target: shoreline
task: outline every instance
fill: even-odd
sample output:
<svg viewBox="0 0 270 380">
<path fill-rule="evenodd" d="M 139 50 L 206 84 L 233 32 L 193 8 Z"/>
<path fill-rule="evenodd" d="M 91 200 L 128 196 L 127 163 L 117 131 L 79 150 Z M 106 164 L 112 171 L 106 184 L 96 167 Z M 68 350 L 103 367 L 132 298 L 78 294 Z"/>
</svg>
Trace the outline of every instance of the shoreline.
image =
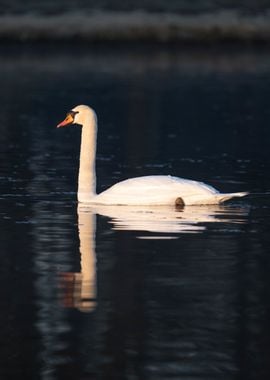
<svg viewBox="0 0 270 380">
<path fill-rule="evenodd" d="M 151 13 L 143 11 L 123 12 L 102 11 L 86 12 L 69 12 L 52 15 L 25 13 L 27 14 L 12 14 L 0 16 L 0 41 L 30 42 L 41 41 L 70 41 L 93 42 L 134 42 L 132 41 L 167 43 L 173 42 L 180 43 L 209 43 L 228 42 L 251 43 L 259 42 L 264 43 L 270 42 L 270 11 L 263 14 L 244 14 L 234 10 L 222 10 L 217 12 L 184 15 L 169 13 Z"/>
</svg>

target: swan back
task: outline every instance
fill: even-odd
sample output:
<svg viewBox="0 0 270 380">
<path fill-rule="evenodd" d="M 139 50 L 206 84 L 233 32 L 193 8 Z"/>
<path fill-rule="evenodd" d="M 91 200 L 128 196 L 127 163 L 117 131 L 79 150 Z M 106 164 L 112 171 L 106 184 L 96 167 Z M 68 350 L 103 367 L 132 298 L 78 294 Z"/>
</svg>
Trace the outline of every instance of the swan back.
<svg viewBox="0 0 270 380">
<path fill-rule="evenodd" d="M 147 176 L 134 178 L 123 181 L 116 184 L 102 193 L 96 196 L 93 200 L 96 203 L 102 204 L 145 205 L 174 205 L 177 198 L 181 197 L 185 205 L 194 202 L 201 202 L 212 197 L 218 193 L 214 188 L 203 183 L 176 177 L 158 175 L 156 176 Z"/>
</svg>

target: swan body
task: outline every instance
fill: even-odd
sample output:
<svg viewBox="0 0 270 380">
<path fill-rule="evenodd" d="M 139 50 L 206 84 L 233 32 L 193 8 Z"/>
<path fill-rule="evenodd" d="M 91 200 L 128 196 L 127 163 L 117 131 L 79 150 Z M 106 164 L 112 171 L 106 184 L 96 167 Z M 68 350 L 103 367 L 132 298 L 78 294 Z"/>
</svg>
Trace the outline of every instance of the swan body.
<svg viewBox="0 0 270 380">
<path fill-rule="evenodd" d="M 135 178 L 125 180 L 114 185 L 100 194 L 96 194 L 95 156 L 96 152 L 97 120 L 95 112 L 89 106 L 81 105 L 74 108 L 68 113 L 66 117 L 57 127 L 63 127 L 72 124 L 77 124 L 82 126 L 79 176 L 78 182 L 78 201 L 83 203 L 109 205 L 143 205 L 147 206 L 160 205 L 173 205 L 177 204 L 186 205 L 215 204 L 221 203 L 234 197 L 241 197 L 247 195 L 247 192 L 227 193 L 223 194 L 211 186 L 200 182 L 177 177 L 160 175 L 154 176 L 146 176 Z"/>
<path fill-rule="evenodd" d="M 147 176 L 129 179 L 125 180 L 114 185 L 100 194 L 94 197 L 94 203 L 99 204 L 140 205 L 175 205 L 180 197 L 185 205 L 212 204 L 217 204 L 233 197 L 245 195 L 244 193 L 226 194 L 222 194 L 212 187 L 201 182 L 170 176 L 156 175 L 158 176 Z"/>
</svg>

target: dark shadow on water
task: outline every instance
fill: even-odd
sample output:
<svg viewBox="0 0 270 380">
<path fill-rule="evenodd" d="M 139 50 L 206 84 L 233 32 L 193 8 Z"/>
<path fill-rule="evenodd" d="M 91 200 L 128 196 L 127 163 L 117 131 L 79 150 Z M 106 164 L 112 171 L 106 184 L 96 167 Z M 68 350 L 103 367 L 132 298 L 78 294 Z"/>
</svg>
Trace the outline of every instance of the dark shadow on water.
<svg viewBox="0 0 270 380">
<path fill-rule="evenodd" d="M 48 285 L 49 274 L 44 265 L 48 264 L 48 258 L 43 255 L 37 260 L 41 265 L 36 269 L 39 278 L 36 289 L 40 307 L 36 324 L 44 343 L 42 356 L 46 364 L 44 372 L 58 373 L 59 369 L 53 359 L 58 351 L 65 367 L 70 367 L 65 357 L 66 350 L 72 350 L 74 356 L 70 369 L 107 378 L 129 378 L 134 371 L 137 378 L 176 377 L 187 372 L 192 376 L 213 376 L 220 373 L 233 373 L 239 370 L 235 358 L 238 340 L 235 334 L 238 328 L 239 312 L 237 282 L 237 269 L 238 261 L 234 255 L 235 250 L 239 245 L 239 235 L 244 233 L 249 212 L 248 208 L 239 205 L 238 207 L 192 207 L 181 210 L 159 207 L 144 209 L 129 207 L 78 207 L 78 230 L 80 253 L 80 270 L 76 272 L 59 272 L 60 266 L 53 268 L 53 283 Z M 96 251 L 96 212 L 106 217 L 120 233 L 107 236 L 109 229 L 102 229 L 101 253 Z M 90 314 L 89 318 L 70 313 L 71 307 Z M 70 335 L 78 334 L 77 347 L 67 347 L 71 344 Z M 231 235 L 230 243 L 224 241 L 220 244 L 218 235 Z M 181 248 L 191 232 L 193 237 L 185 248 L 185 258 Z M 80 369 L 75 365 L 78 356 L 83 356 Z M 217 236 L 211 238 L 211 223 Z M 49 311 L 53 304 L 55 311 L 51 317 Z M 86 352 L 93 360 L 86 359 Z M 178 239 L 178 244 L 173 243 L 174 239 Z M 200 235 L 206 234 L 207 240 Z M 125 235 L 128 230 L 132 235 Z"/>
<path fill-rule="evenodd" d="M 0 282 L 2 341 L 0 375 L 2 379 L 142 379 L 187 378 L 225 380 L 263 380 L 269 378 L 269 242 L 269 143 L 270 54 L 264 49 L 164 47 L 65 45 L 54 47 L 45 44 L 39 46 L 1 47 L 0 66 L 1 77 L 0 148 Z M 149 174 L 169 174 L 204 181 L 225 192 L 250 191 L 250 197 L 220 207 L 175 209 L 99 208 L 80 210 L 77 217 L 76 189 L 80 131 L 74 127 L 60 132 L 54 128 L 66 110 L 78 103 L 91 104 L 97 111 L 99 123 L 97 166 L 98 192 L 122 179 Z"/>
</svg>

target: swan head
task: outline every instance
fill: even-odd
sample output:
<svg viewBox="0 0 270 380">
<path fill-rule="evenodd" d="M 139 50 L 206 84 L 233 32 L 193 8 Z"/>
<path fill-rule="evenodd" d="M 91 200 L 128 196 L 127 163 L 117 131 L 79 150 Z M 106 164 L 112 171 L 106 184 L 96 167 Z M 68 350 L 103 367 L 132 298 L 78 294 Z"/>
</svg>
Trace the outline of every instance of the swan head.
<svg viewBox="0 0 270 380">
<path fill-rule="evenodd" d="M 94 124 L 97 122 L 97 118 L 94 110 L 88 106 L 84 105 L 78 105 L 69 111 L 66 116 L 64 120 L 57 125 L 57 128 L 66 126 L 74 124 L 83 126 L 86 124 Z"/>
</svg>

